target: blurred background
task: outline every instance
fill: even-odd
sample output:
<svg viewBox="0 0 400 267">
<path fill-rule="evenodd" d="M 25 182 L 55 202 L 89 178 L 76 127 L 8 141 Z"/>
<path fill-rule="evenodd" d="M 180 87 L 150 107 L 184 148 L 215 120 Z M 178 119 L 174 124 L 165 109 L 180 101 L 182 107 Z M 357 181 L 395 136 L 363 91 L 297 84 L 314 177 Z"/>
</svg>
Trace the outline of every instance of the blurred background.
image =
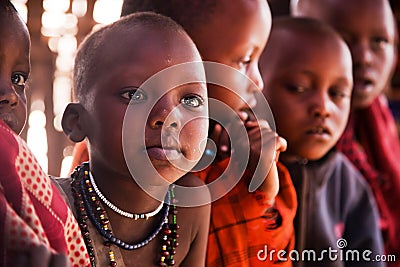
<svg viewBox="0 0 400 267">
<path fill-rule="evenodd" d="M 28 113 L 28 120 L 22 135 L 38 159 L 44 170 L 54 176 L 66 175 L 69 168 L 73 148 L 73 144 L 64 135 L 61 128 L 61 118 L 66 105 L 72 101 L 72 73 L 74 56 L 78 45 L 88 33 L 102 25 L 111 23 L 119 18 L 123 0 L 15 0 L 11 0 L 27 24 L 30 32 L 32 45 L 31 54 L 31 77 L 27 91 Z"/>
<path fill-rule="evenodd" d="M 119 18 L 123 0 L 11 0 L 27 24 L 31 35 L 32 48 L 31 55 L 32 70 L 27 94 L 28 108 L 28 120 L 22 135 L 38 159 L 44 170 L 55 176 L 66 176 L 69 169 L 73 147 L 73 143 L 66 138 L 61 129 L 61 118 L 66 105 L 72 101 L 72 74 L 74 55 L 79 44 L 87 34 L 97 27 L 111 23 Z M 391 85 L 387 91 L 396 118 L 400 121 L 400 61 Z M 289 0 L 269 0 L 273 16 L 287 15 L 289 11 Z M 398 22 L 400 27 L 400 0 L 391 0 Z"/>
</svg>

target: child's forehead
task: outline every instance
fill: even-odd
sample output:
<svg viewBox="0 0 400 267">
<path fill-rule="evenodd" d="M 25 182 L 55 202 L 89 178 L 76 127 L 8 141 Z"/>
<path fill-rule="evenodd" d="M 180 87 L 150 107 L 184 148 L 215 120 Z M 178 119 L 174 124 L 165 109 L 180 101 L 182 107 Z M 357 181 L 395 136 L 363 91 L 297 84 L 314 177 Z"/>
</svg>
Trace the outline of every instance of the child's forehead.
<svg viewBox="0 0 400 267">
<path fill-rule="evenodd" d="M 113 60 L 122 61 L 127 58 L 134 59 L 146 59 L 150 62 L 154 60 L 163 60 L 156 57 L 171 57 L 171 60 L 178 55 L 191 55 L 195 59 L 197 55 L 197 51 L 191 40 L 185 35 L 180 32 L 168 30 L 158 27 L 145 27 L 135 26 L 121 31 L 117 29 L 108 33 L 104 38 L 99 57 L 104 53 L 113 57 Z M 178 49 L 181 53 L 175 53 Z"/>
<path fill-rule="evenodd" d="M 0 29 L 3 30 L 14 30 L 23 28 L 27 28 L 25 24 L 19 16 L 17 12 L 10 9 L 11 8 L 6 8 L 2 7 L 4 8 L 0 8 Z"/>
<path fill-rule="evenodd" d="M 245 21 L 251 18 L 263 18 L 264 22 L 271 23 L 270 9 L 267 3 L 259 0 L 250 1 L 246 0 L 241 0 L 235 1 L 235 4 L 232 4 L 232 2 L 227 0 L 220 0 L 216 6 L 215 11 L 210 18 L 211 20 L 218 19 L 222 23 L 226 23 L 226 26 L 232 25 L 232 21 Z M 234 30 L 233 28 L 229 30 Z"/>
<path fill-rule="evenodd" d="M 320 58 L 322 57 L 326 59 L 333 57 L 344 56 L 348 58 L 348 63 L 351 64 L 351 59 L 350 52 L 347 46 L 337 33 L 325 25 L 317 26 L 317 21 L 313 22 L 313 25 L 307 24 L 303 24 L 294 18 L 291 23 L 281 24 L 277 24 L 275 29 L 272 30 L 266 49 L 267 51 L 266 55 L 263 55 L 262 60 L 267 62 L 271 61 L 278 62 L 281 64 L 290 64 L 290 66 L 297 64 L 303 64 L 304 62 L 325 61 Z M 273 60 L 275 57 L 278 61 Z"/>
<path fill-rule="evenodd" d="M 30 36 L 26 25 L 18 15 L 16 12 L 14 13 L 10 11 L 5 11 L 0 9 L 0 35 L 4 38 L 10 41 L 14 41 L 21 45 L 26 45 L 28 51 L 30 46 Z"/>
<path fill-rule="evenodd" d="M 299 5 L 298 6 L 302 12 L 302 4 L 307 7 L 305 10 L 305 15 L 313 14 L 316 16 L 331 20 L 332 21 L 345 19 L 348 20 L 358 20 L 359 16 L 365 16 L 372 17 L 375 22 L 376 18 L 377 20 L 376 15 L 384 15 L 378 17 L 383 18 L 389 18 L 392 12 L 390 6 L 389 0 L 354 0 L 350 1 L 346 0 L 320 0 L 316 1 L 308 0 L 298 0 Z"/>
<path fill-rule="evenodd" d="M 200 55 L 192 42 L 187 35 L 174 31 L 156 30 L 140 27 L 124 32 L 114 30 L 107 33 L 102 40 L 100 47 L 93 47 L 95 52 L 92 65 L 96 66 L 95 71 L 92 75 L 97 76 L 101 76 L 106 79 L 107 76 L 112 80 L 116 73 L 123 80 L 131 80 L 140 81 L 137 85 L 153 75 L 171 66 L 194 61 L 201 61 Z"/>
</svg>

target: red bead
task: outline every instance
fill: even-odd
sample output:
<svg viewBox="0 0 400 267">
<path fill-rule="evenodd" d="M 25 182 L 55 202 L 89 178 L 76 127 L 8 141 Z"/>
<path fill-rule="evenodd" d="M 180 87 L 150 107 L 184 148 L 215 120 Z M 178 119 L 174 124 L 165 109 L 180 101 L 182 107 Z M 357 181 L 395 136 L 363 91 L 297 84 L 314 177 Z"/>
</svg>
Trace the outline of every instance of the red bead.
<svg viewBox="0 0 400 267">
<path fill-rule="evenodd" d="M 115 261 L 110 261 L 110 266 L 114 267 L 118 265 L 117 264 Z"/>
<path fill-rule="evenodd" d="M 166 236 L 167 235 L 171 234 L 172 231 L 170 231 L 172 230 L 167 228 L 163 230 L 163 232 Z"/>
<path fill-rule="evenodd" d="M 166 257 L 170 255 L 171 254 L 167 251 L 165 251 L 161 254 Z"/>
</svg>

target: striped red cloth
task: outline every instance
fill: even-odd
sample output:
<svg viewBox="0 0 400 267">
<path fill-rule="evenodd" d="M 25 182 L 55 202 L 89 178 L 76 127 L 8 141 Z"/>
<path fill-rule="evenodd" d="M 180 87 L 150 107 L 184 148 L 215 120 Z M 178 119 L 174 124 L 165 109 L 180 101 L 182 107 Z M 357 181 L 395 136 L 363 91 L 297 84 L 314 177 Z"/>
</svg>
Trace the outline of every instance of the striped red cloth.
<svg viewBox="0 0 400 267">
<path fill-rule="evenodd" d="M 9 128 L 1 119 L 0 122 L 0 238 L 0 266 L 11 266 L 15 256 L 36 246 L 44 245 L 52 251 L 68 255 L 72 266 L 90 266 L 89 258 L 77 222 L 62 196 L 51 180 L 43 171 L 24 141 Z"/>
</svg>

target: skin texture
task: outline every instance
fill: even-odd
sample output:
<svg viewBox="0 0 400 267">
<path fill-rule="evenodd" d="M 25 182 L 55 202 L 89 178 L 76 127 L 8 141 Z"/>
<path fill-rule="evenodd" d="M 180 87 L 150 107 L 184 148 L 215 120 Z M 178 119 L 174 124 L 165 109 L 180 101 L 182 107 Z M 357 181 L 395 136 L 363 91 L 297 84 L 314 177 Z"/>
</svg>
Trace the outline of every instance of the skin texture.
<svg viewBox="0 0 400 267">
<path fill-rule="evenodd" d="M 208 22 L 199 26 L 192 36 L 204 60 L 217 62 L 232 67 L 248 77 L 254 84 L 240 82 L 240 91 L 236 92 L 240 97 L 234 94 L 230 90 L 210 84 L 209 87 L 209 97 L 219 100 L 227 104 L 234 110 L 238 112 L 249 107 L 254 107 L 256 102 L 254 93 L 262 89 L 263 84 L 258 67 L 258 59 L 264 47 L 268 37 L 271 25 L 271 16 L 266 1 L 239 1 L 233 5 L 226 1 L 221 1 L 214 12 L 219 16 L 211 16 Z M 230 30 L 227 30 L 227 25 L 229 25 Z M 234 19 L 240 16 L 240 20 Z"/>
<path fill-rule="evenodd" d="M 186 34 L 153 26 L 138 25 L 134 26 L 127 24 L 119 28 L 109 29 L 105 35 L 103 45 L 97 48 L 93 55 L 95 68 L 83 78 L 93 82 L 88 84 L 86 99 L 67 107 L 63 120 L 64 130 L 73 141 L 81 141 L 85 136 L 88 140 L 91 170 L 101 191 L 110 201 L 123 210 L 138 213 L 155 210 L 160 203 L 147 194 L 134 182 L 125 162 L 122 145 L 122 130 L 123 120 L 129 104 L 133 110 L 132 116 L 125 119 L 134 121 L 133 127 L 129 128 L 129 155 L 139 162 L 145 162 L 144 158 L 148 156 L 153 166 L 142 165 L 143 170 L 154 167 L 158 173 L 158 177 L 142 176 L 153 182 L 161 177 L 171 182 L 178 180 L 185 172 L 171 164 L 162 152 L 162 128 L 164 128 L 168 146 L 178 148 L 187 159 L 194 160 L 198 159 L 202 153 L 197 144 L 206 137 L 208 127 L 206 99 L 207 93 L 205 84 L 195 83 L 183 85 L 166 92 L 168 88 L 162 87 L 169 82 L 164 81 L 151 88 L 138 88 L 151 76 L 164 69 L 177 64 L 201 60 L 196 48 Z M 179 223 L 182 234 L 179 239 L 180 245 L 175 258 L 176 264 L 183 266 L 204 266 L 209 216 L 209 205 L 195 208 L 179 208 Z M 131 241 L 145 239 L 161 218 L 156 216 L 144 221 L 133 221 L 107 210 L 115 236 Z M 126 266 L 153 266 L 159 260 L 161 241 L 159 237 L 142 248 L 134 251 L 121 250 Z M 200 186 L 200 181 L 193 176 L 186 176 L 177 183 L 187 186 Z M 155 183 L 153 189 L 164 194 L 166 188 Z M 203 77 L 203 69 L 194 73 L 194 77 Z M 202 115 L 204 119 L 192 119 Z M 192 104 L 182 103 L 187 100 Z M 114 40 L 120 40 L 117 44 Z M 148 174 L 144 172 L 139 175 Z"/>
<path fill-rule="evenodd" d="M 4 2 L 0 8 L 0 36 L 2 36 L 0 44 L 0 117 L 15 133 L 19 134 L 22 130 L 25 124 L 27 115 L 26 96 L 26 91 L 27 83 L 30 73 L 30 38 L 28 30 L 25 24 L 14 9 L 8 4 Z M 21 266 L 57 266 L 61 267 L 70 265 L 67 255 L 55 254 L 46 246 L 32 248 L 28 251 L 11 251 L 15 259 L 12 265 L 17 267 Z"/>
<path fill-rule="evenodd" d="M 288 142 L 287 151 L 280 155 L 284 161 L 293 161 L 301 159 L 316 160 L 325 155 L 334 145 L 344 130 L 350 110 L 350 100 L 352 85 L 352 77 L 351 72 L 352 64 L 349 49 L 340 37 L 332 31 L 322 30 L 305 26 L 296 28 L 296 23 L 301 23 L 294 20 L 285 23 L 280 20 L 275 24 L 265 51 L 260 60 L 260 65 L 265 85 L 264 94 L 269 102 L 276 121 L 277 130 Z"/>
<path fill-rule="evenodd" d="M 250 145 L 250 156 L 247 171 L 255 177 L 259 177 L 263 179 L 268 175 L 259 189 L 263 190 L 267 195 L 267 199 L 274 199 L 278 191 L 279 183 L 274 163 L 270 172 L 271 163 L 280 151 L 285 150 L 286 144 L 284 140 L 271 131 L 269 124 L 263 120 L 256 121 L 249 119 L 249 109 L 256 105 L 255 93 L 263 88 L 263 83 L 258 66 L 258 60 L 266 44 L 271 26 L 271 16 L 267 1 L 256 1 L 237 1 L 234 6 L 228 1 L 220 1 L 207 21 L 199 26 L 189 34 L 197 45 L 203 60 L 221 63 L 231 67 L 248 77 L 252 83 L 242 81 L 235 77 L 230 78 L 237 81 L 239 90 L 234 92 L 220 86 L 208 84 L 209 97 L 218 100 L 227 105 L 240 116 L 241 121 L 233 120 L 232 115 L 210 105 L 210 116 L 217 114 L 225 114 L 221 120 L 230 133 L 233 148 L 240 153 L 241 149 L 249 149 L 245 145 L 248 137 Z M 218 123 L 212 130 L 210 136 L 218 148 L 217 159 L 222 159 L 231 153 L 226 147 L 229 147 L 229 140 L 226 133 Z M 235 136 L 237 127 L 243 127 L 243 123 L 249 136 Z M 260 162 L 260 168 L 255 172 L 256 166 Z"/>
<path fill-rule="evenodd" d="M 30 40 L 28 31 L 26 26 L 15 12 L 7 12 L 2 9 L 0 16 L 0 36 L 2 36 L 2 40 L 0 43 L 0 118 L 15 132 L 19 134 L 23 128 L 26 120 L 26 99 L 25 90 L 30 71 Z"/>
<path fill-rule="evenodd" d="M 353 68 L 354 84 L 352 102 L 352 109 L 367 108 L 377 96 L 381 94 L 388 84 L 395 67 L 397 36 L 394 18 L 388 1 L 384 0 L 357 0 L 353 1 L 339 0 L 300 0 L 292 2 L 292 13 L 297 16 L 308 16 L 322 20 L 333 26 L 343 37 L 350 48 L 353 60 Z"/>
<path fill-rule="evenodd" d="M 263 86 L 258 67 L 258 59 L 267 41 L 271 25 L 271 15 L 267 1 L 262 0 L 250 1 L 245 0 L 235 1 L 234 6 L 229 0 L 198 2 L 194 2 L 189 5 L 181 0 L 159 1 L 144 1 L 124 0 L 122 15 L 137 11 L 153 11 L 170 17 L 182 25 L 194 42 L 199 50 L 203 60 L 220 63 L 236 70 L 240 75 L 219 75 L 219 79 L 224 79 L 236 85 L 236 89 L 232 88 L 226 88 L 212 84 L 207 84 L 209 98 L 218 101 L 222 105 L 215 105 L 210 102 L 210 117 L 219 121 L 210 120 L 210 128 L 209 137 L 214 144 L 207 148 L 215 150 L 216 157 L 211 159 L 217 162 L 230 156 L 232 151 L 240 151 L 249 149 L 248 143 L 250 143 L 250 155 L 247 172 L 265 181 L 259 189 L 263 190 L 272 201 L 278 192 L 279 183 L 275 165 L 271 164 L 280 152 L 285 150 L 286 142 L 272 131 L 267 121 L 250 119 L 252 111 L 248 110 L 256 105 L 256 92 L 260 93 Z M 242 126 L 246 128 L 248 135 L 233 136 Z M 206 165 L 211 161 L 205 157 L 200 166 Z M 235 164 L 241 164 L 248 159 L 243 159 Z M 257 163 L 261 163 L 260 168 L 256 171 Z M 238 176 L 238 171 L 231 175 Z M 243 79 L 245 74 L 249 79 Z M 236 141 L 232 145 L 230 141 Z M 230 133 L 229 138 L 226 130 Z M 273 171 L 269 172 L 271 166 Z"/>
</svg>

